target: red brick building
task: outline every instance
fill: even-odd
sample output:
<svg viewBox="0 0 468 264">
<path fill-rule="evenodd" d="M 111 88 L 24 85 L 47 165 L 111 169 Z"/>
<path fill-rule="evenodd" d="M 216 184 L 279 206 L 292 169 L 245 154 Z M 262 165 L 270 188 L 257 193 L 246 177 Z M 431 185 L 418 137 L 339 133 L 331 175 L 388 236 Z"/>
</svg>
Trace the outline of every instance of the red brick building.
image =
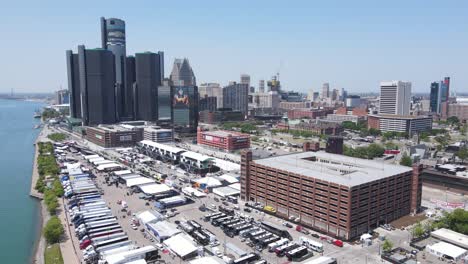
<svg viewBox="0 0 468 264">
<path fill-rule="evenodd" d="M 218 131 L 205 131 L 200 127 L 198 127 L 197 132 L 197 144 L 202 145 L 209 146 L 214 148 L 221 149 L 228 151 L 232 151 L 241 149 L 250 148 L 250 135 L 237 132 L 217 130 Z"/>
<path fill-rule="evenodd" d="M 421 171 L 419 167 L 413 169 L 399 165 L 383 164 L 376 161 L 360 159 L 322 152 L 306 152 L 253 160 L 251 151 L 244 151 L 241 156 L 241 199 L 271 206 L 276 210 L 276 215 L 286 219 L 294 218 L 299 220 L 300 225 L 346 240 L 357 238 L 362 234 L 370 231 L 384 223 L 388 223 L 420 209 L 422 184 L 419 179 Z"/>
<path fill-rule="evenodd" d="M 143 140 L 143 129 L 137 128 L 133 129 L 129 129 L 116 125 L 114 126 L 108 125 L 104 126 L 92 127 L 86 127 L 86 140 L 105 148 L 128 147 L 135 146 L 137 142 Z"/>
<path fill-rule="evenodd" d="M 287 114 L 289 119 L 299 119 L 304 118 L 315 119 L 318 117 L 324 117 L 328 114 L 333 114 L 333 109 L 292 109 L 287 112 Z"/>
<path fill-rule="evenodd" d="M 368 110 L 365 108 L 358 108 L 356 107 L 351 109 L 346 107 L 341 107 L 336 110 L 336 114 L 343 115 L 351 115 L 361 117 L 366 117 L 368 114 Z"/>
</svg>

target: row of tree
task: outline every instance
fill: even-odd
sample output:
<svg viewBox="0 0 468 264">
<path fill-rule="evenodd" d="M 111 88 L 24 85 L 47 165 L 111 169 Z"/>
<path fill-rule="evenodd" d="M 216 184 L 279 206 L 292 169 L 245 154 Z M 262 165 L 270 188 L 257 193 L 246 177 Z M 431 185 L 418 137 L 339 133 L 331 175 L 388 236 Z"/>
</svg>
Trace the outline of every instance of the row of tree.
<svg viewBox="0 0 468 264">
<path fill-rule="evenodd" d="M 49 134 L 48 137 L 51 140 L 56 142 L 65 141 L 63 140 L 67 139 L 67 135 L 63 133 L 51 133 L 53 134 Z"/>
<path fill-rule="evenodd" d="M 368 159 L 372 159 L 376 157 L 380 157 L 384 154 L 385 150 L 382 146 L 378 144 L 373 143 L 366 147 L 360 147 L 352 148 L 345 145 L 343 145 L 343 154 L 347 156 L 361 158 Z"/>
</svg>

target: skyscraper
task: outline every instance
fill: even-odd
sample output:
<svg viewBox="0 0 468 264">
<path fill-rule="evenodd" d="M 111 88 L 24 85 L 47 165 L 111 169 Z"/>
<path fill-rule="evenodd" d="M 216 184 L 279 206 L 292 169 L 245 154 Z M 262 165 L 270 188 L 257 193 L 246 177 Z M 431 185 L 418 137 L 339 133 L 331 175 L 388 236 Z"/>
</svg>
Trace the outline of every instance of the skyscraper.
<svg viewBox="0 0 468 264">
<path fill-rule="evenodd" d="M 380 85 L 381 89 L 380 96 L 380 114 L 401 115 L 409 115 L 410 111 L 411 89 L 411 82 L 395 81 L 389 81 L 385 82 L 381 82 Z"/>
<path fill-rule="evenodd" d="M 162 85 L 161 72 L 161 62 L 160 53 L 146 52 L 144 53 L 136 53 L 135 58 L 136 80 L 136 104 L 137 106 L 136 119 L 148 121 L 158 121 L 158 87 Z"/>
<path fill-rule="evenodd" d="M 329 83 L 324 83 L 322 86 L 322 91 L 321 96 L 322 100 L 324 98 L 328 98 L 329 96 Z"/>
<path fill-rule="evenodd" d="M 260 80 L 259 83 L 259 87 L 258 92 L 260 93 L 264 93 L 265 91 L 265 80 Z"/>
<path fill-rule="evenodd" d="M 118 118 L 128 115 L 125 111 L 125 107 L 124 106 L 128 100 L 125 99 L 126 90 L 125 92 L 124 90 L 126 83 L 125 79 L 126 75 L 125 66 L 126 68 L 126 42 L 125 21 L 115 18 L 107 18 L 101 17 L 101 34 L 102 48 L 110 51 L 115 55 L 115 60 L 116 98 L 116 105 Z"/>
<path fill-rule="evenodd" d="M 217 99 L 217 108 L 222 108 L 223 106 L 223 94 L 222 89 L 219 83 L 203 83 L 198 86 L 198 90 L 200 98 L 202 98 L 206 96 L 211 97 L 216 97 Z"/>
<path fill-rule="evenodd" d="M 240 77 L 240 82 L 241 84 L 245 84 L 249 86 L 247 87 L 250 87 L 250 75 L 246 74 L 241 74 Z"/>
<path fill-rule="evenodd" d="M 157 95 L 158 115 L 158 122 L 163 122 L 168 123 L 172 121 L 172 89 L 170 85 L 170 81 L 168 79 L 164 79 L 166 80 L 163 80 L 163 84 L 158 87 Z"/>
<path fill-rule="evenodd" d="M 430 88 L 430 111 L 434 113 L 440 113 L 441 100 L 440 83 L 436 82 L 432 82 Z"/>
<path fill-rule="evenodd" d="M 440 90 L 441 96 L 440 94 L 441 100 L 441 117 L 444 119 L 448 118 L 449 103 L 450 89 L 450 77 L 445 77 L 443 81 L 441 83 Z"/>
<path fill-rule="evenodd" d="M 55 97 L 56 104 L 69 104 L 70 102 L 70 95 L 68 90 L 67 89 L 63 89 L 55 92 Z"/>
<path fill-rule="evenodd" d="M 136 97 L 134 97 L 134 86 L 136 82 L 136 74 L 135 57 L 131 56 L 126 57 L 126 70 L 125 74 L 126 84 L 124 90 L 123 97 L 125 118 L 130 120 L 134 119 L 136 115 L 136 102 L 135 104 Z"/>
<path fill-rule="evenodd" d="M 67 50 L 66 53 L 67 68 L 68 84 L 68 89 L 70 93 L 70 116 L 73 118 L 82 118 L 81 111 L 81 101 L 80 82 L 79 65 L 78 58 L 78 54 L 73 54 L 72 50 Z"/>
<path fill-rule="evenodd" d="M 195 133 L 198 125 L 198 98 L 199 100 L 198 90 L 197 86 L 178 86 L 176 85 L 172 87 L 173 105 L 173 122 L 175 131 L 186 133 Z"/>
<path fill-rule="evenodd" d="M 88 125 L 111 124 L 117 122 L 116 107 L 115 103 L 116 99 L 115 86 L 115 64 L 113 52 L 103 49 L 86 49 L 83 44 L 78 47 L 78 56 L 80 83 L 81 103 L 81 113 L 83 125 Z"/>
<path fill-rule="evenodd" d="M 223 108 L 231 108 L 235 111 L 241 111 L 246 116 L 248 112 L 248 85 L 238 83 L 234 83 L 230 85 L 223 88 Z"/>
<path fill-rule="evenodd" d="M 170 75 L 170 80 L 172 81 L 173 85 L 180 86 L 195 86 L 196 84 L 196 79 L 192 69 L 187 58 L 183 58 L 185 59 L 175 59 L 172 71 Z"/>
</svg>

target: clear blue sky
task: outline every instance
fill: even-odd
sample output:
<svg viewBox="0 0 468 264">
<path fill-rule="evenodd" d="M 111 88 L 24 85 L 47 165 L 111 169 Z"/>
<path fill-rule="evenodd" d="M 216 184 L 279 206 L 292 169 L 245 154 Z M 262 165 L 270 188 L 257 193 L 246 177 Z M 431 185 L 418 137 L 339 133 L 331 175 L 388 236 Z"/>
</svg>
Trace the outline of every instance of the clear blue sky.
<svg viewBox="0 0 468 264">
<path fill-rule="evenodd" d="M 100 46 L 100 16 L 123 18 L 127 26 L 127 54 L 143 51 L 164 51 L 166 56 L 166 75 L 169 75 L 174 57 L 188 57 L 199 82 L 219 82 L 224 85 L 231 80 L 238 80 L 241 73 L 249 73 L 256 87 L 259 79 L 268 79 L 279 70 L 283 88 L 304 91 L 311 89 L 319 90 L 323 82 L 330 82 L 332 88 L 345 88 L 352 92 L 378 91 L 379 81 L 397 79 L 413 81 L 413 92 L 428 92 L 431 81 L 440 79 L 447 75 L 452 77 L 452 89 L 468 92 L 468 1 L 343 1 L 218 1 L 88 1 L 3 1 L 0 10 L 0 48 L 2 55 L 0 59 L 0 92 L 9 92 L 12 87 L 17 92 L 45 92 L 67 87 L 66 75 L 65 50 L 74 49 L 81 43 L 91 48 Z"/>
</svg>

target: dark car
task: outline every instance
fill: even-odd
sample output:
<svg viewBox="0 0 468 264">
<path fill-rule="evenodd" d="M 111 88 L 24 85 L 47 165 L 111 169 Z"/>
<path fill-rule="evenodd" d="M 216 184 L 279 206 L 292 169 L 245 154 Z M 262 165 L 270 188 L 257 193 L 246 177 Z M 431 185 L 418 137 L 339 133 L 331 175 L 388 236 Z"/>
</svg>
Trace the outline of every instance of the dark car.
<svg viewBox="0 0 468 264">
<path fill-rule="evenodd" d="M 226 206 L 229 206 L 229 203 L 225 201 L 223 201 L 222 204 Z"/>
<path fill-rule="evenodd" d="M 220 201 L 216 196 L 214 199 L 215 202 L 219 202 Z"/>
<path fill-rule="evenodd" d="M 315 238 L 320 238 L 320 236 L 318 234 L 314 233 L 310 235 Z"/>
<path fill-rule="evenodd" d="M 249 208 L 244 208 L 244 211 L 250 213 L 252 210 Z"/>
</svg>

